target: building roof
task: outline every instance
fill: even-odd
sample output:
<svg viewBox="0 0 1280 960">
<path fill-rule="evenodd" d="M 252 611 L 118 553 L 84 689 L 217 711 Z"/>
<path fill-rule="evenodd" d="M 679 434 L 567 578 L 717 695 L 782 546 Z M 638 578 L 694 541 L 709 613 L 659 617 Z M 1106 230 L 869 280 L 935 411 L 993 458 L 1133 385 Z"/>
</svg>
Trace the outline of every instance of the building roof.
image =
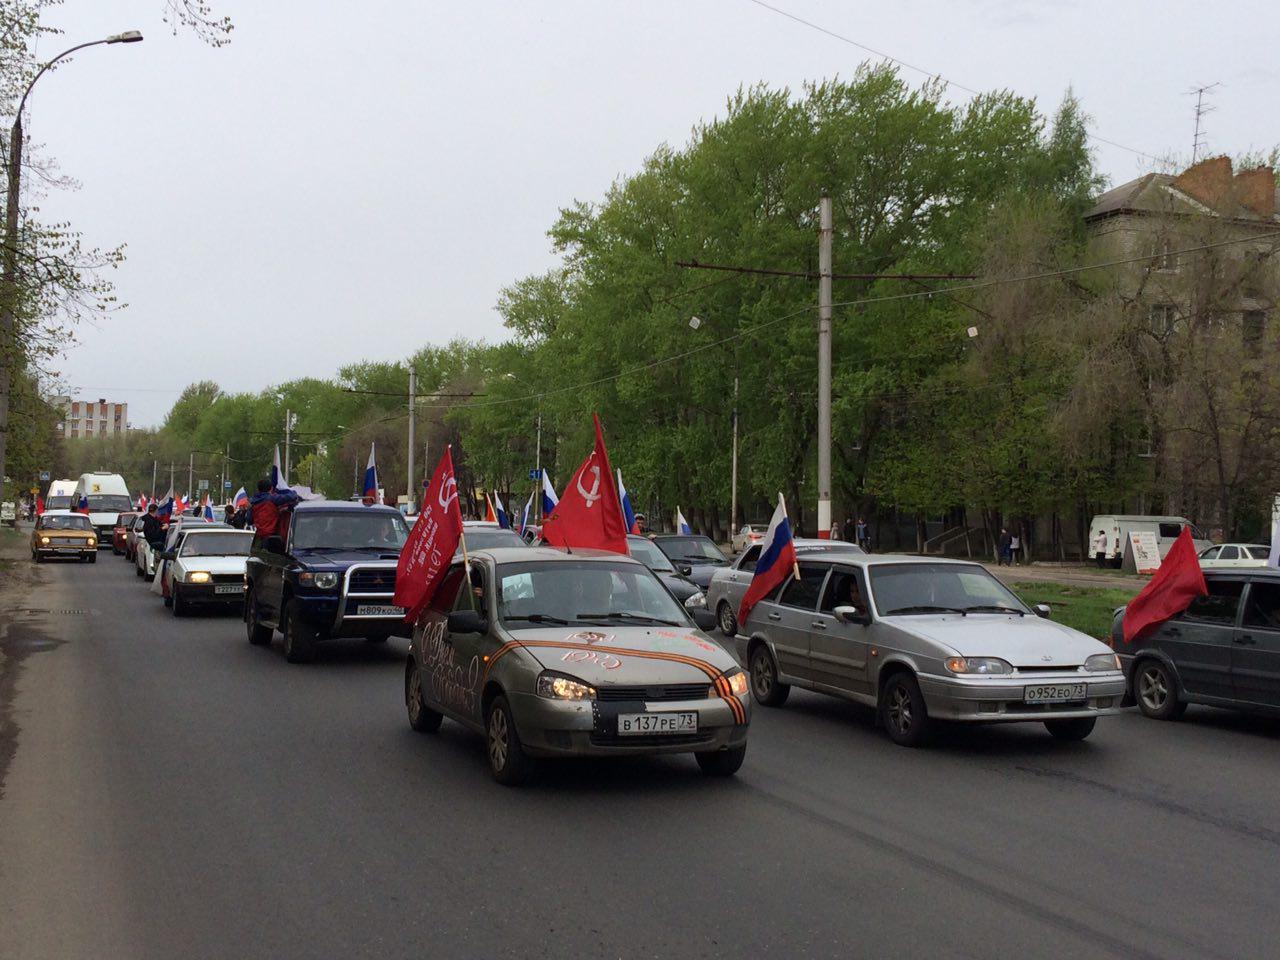
<svg viewBox="0 0 1280 960">
<path fill-rule="evenodd" d="M 1120 185 L 1102 194 L 1085 216 L 1085 222 L 1091 222 L 1121 214 L 1192 213 L 1215 213 L 1239 220 L 1261 223 L 1280 222 L 1280 187 L 1271 168 L 1262 167 L 1236 172 L 1226 156 L 1204 160 L 1179 174 L 1149 173 Z"/>
</svg>

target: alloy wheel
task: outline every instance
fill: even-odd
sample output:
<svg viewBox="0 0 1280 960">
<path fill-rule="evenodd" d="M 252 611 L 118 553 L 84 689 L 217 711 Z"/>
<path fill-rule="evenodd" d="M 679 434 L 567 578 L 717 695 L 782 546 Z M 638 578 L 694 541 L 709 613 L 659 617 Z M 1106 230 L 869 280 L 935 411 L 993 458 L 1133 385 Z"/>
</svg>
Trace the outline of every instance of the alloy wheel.
<svg viewBox="0 0 1280 960">
<path fill-rule="evenodd" d="M 1153 712 L 1157 712 L 1163 709 L 1169 697 L 1169 691 L 1166 677 L 1161 669 L 1153 665 L 1144 669 L 1139 678 L 1139 696 L 1147 708 Z"/>
<path fill-rule="evenodd" d="M 768 699 L 774 687 L 775 677 L 771 659 L 767 654 L 761 653 L 755 657 L 750 675 L 757 699 L 764 700 Z"/>
<path fill-rule="evenodd" d="M 410 722 L 416 725 L 420 720 L 422 711 L 420 670 L 415 666 L 410 672 L 407 696 L 407 704 Z"/>
<path fill-rule="evenodd" d="M 501 771 L 506 767 L 508 750 L 508 737 L 509 733 L 506 718 L 505 711 L 496 708 L 491 711 L 489 723 L 489 753 L 492 766 L 495 771 Z"/>
<path fill-rule="evenodd" d="M 903 686 L 898 685 L 891 691 L 887 708 L 887 718 L 899 734 L 906 734 L 910 731 L 912 723 L 912 706 L 910 694 Z"/>
</svg>

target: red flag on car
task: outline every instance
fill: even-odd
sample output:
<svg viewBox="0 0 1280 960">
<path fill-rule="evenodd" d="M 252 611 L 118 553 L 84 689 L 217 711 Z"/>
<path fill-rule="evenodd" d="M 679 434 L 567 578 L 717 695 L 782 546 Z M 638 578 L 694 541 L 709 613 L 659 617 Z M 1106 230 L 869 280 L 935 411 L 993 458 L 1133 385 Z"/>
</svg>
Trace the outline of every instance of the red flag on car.
<svg viewBox="0 0 1280 960">
<path fill-rule="evenodd" d="M 610 466 L 598 415 L 594 415 L 596 436 L 595 447 L 570 480 L 553 513 L 544 519 L 541 538 L 550 545 L 574 548 L 594 548 L 627 554 L 627 527 L 615 483 L 614 474 Z"/>
<path fill-rule="evenodd" d="M 1124 642 L 1131 643 L 1145 628 L 1169 619 L 1185 610 L 1193 600 L 1209 593 L 1189 527 L 1184 526 L 1173 546 L 1148 584 L 1126 607 L 1123 620 Z"/>
<path fill-rule="evenodd" d="M 406 608 L 406 621 L 412 623 L 430 601 L 447 571 L 460 542 L 463 526 L 450 447 L 447 447 L 424 493 L 422 508 L 399 557 L 393 602 Z"/>
</svg>

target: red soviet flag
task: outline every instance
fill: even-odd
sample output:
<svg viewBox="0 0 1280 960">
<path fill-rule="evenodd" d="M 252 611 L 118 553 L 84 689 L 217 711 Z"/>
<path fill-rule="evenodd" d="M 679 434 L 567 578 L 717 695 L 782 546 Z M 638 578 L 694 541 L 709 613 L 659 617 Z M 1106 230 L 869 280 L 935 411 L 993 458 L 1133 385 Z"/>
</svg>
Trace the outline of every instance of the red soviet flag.
<svg viewBox="0 0 1280 960">
<path fill-rule="evenodd" d="M 393 602 L 406 608 L 406 622 L 414 623 L 422 609 L 431 601 L 458 548 L 463 529 L 450 446 L 445 451 L 424 493 L 422 509 L 399 557 Z"/>
<path fill-rule="evenodd" d="M 1193 600 L 1209 592 L 1201 569 L 1189 526 L 1185 526 L 1150 582 L 1126 607 L 1123 621 L 1124 641 L 1130 643 L 1147 627 L 1167 620 L 1185 610 Z"/>
<path fill-rule="evenodd" d="M 553 513 L 543 521 L 542 538 L 549 545 L 573 548 L 594 548 L 627 554 L 627 528 L 617 490 L 613 471 L 610 466 L 598 415 L 594 415 L 596 437 L 594 449 L 570 480 Z"/>
</svg>

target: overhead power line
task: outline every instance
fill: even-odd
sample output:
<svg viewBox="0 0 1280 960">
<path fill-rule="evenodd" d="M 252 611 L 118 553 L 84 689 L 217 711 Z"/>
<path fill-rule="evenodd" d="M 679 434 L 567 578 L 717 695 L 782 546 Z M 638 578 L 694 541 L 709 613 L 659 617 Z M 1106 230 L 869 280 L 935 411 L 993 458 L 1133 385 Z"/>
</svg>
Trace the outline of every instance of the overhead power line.
<svg viewBox="0 0 1280 960">
<path fill-rule="evenodd" d="M 780 270 L 729 265 L 704 264 L 696 260 L 690 261 L 676 261 L 675 266 L 688 269 L 701 269 L 736 273 L 816 280 L 820 279 L 821 274 L 814 272 Z M 975 279 L 977 275 L 971 274 L 892 274 L 888 273 L 838 274 L 834 273 L 830 275 L 833 280 L 901 280 L 905 281 Z"/>
</svg>

